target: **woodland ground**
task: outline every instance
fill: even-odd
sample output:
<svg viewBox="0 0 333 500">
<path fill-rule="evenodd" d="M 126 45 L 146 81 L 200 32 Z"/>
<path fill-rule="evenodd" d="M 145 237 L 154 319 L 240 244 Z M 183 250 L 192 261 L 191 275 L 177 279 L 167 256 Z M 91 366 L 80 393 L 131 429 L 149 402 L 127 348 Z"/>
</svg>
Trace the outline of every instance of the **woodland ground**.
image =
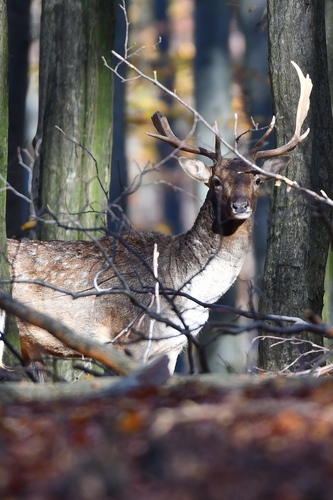
<svg viewBox="0 0 333 500">
<path fill-rule="evenodd" d="M 91 395 L 59 399 L 52 393 L 62 388 L 59 384 L 38 389 L 33 384 L 3 383 L 0 387 L 0 498 L 32 500 L 61 499 L 75 499 L 174 500 L 210 499 L 267 500 L 331 499 L 333 494 L 333 380 L 306 378 L 225 378 L 217 382 L 215 377 L 205 376 L 171 382 L 159 388 L 144 387 L 136 391 L 117 396 L 108 395 L 98 380 L 91 384 Z M 45 400 L 36 402 L 37 391 L 41 391 Z"/>
</svg>

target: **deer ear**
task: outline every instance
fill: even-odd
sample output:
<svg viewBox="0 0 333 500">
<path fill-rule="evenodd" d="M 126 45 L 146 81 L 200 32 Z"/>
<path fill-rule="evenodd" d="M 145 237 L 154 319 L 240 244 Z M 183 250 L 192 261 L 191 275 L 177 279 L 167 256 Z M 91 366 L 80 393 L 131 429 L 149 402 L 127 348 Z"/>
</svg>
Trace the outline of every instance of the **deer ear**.
<svg viewBox="0 0 333 500">
<path fill-rule="evenodd" d="M 212 174 L 212 169 L 206 165 L 201 160 L 185 157 L 179 157 L 178 161 L 183 170 L 193 179 L 199 182 L 208 183 L 209 180 Z"/>
<path fill-rule="evenodd" d="M 289 155 L 284 155 L 282 156 L 268 159 L 263 163 L 262 168 L 263 170 L 267 171 L 267 173 L 271 172 L 275 174 L 278 174 L 287 167 L 291 160 L 291 156 Z M 264 175 L 262 181 L 269 180 L 269 177 L 264 177 Z"/>
</svg>

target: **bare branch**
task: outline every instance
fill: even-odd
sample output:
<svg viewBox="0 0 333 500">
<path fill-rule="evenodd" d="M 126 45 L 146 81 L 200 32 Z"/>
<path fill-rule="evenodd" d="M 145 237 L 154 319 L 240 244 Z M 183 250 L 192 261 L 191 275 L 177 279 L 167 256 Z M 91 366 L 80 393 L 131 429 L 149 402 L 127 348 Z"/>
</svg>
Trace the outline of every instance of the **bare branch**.
<svg viewBox="0 0 333 500">
<path fill-rule="evenodd" d="M 0 290 L 0 307 L 8 313 L 18 317 L 22 320 L 46 330 L 64 344 L 83 355 L 101 362 L 108 368 L 121 375 L 126 375 L 137 369 L 139 365 L 135 362 L 120 352 L 111 347 L 101 343 L 79 335 L 71 329 L 67 327 L 61 322 L 37 311 L 27 306 L 12 298 L 7 294 Z"/>
</svg>

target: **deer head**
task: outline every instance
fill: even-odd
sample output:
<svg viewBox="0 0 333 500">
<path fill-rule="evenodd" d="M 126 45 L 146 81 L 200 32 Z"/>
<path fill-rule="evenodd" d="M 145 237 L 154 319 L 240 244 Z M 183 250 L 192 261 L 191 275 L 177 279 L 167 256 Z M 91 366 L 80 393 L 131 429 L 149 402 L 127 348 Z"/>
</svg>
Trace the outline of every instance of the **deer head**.
<svg viewBox="0 0 333 500">
<path fill-rule="evenodd" d="M 223 158 L 220 149 L 220 137 L 216 131 L 215 151 L 208 150 L 202 147 L 188 145 L 175 136 L 167 120 L 159 111 L 152 116 L 152 121 L 159 134 L 147 134 L 153 137 L 165 141 L 179 150 L 208 157 L 213 163 L 210 167 L 201 160 L 185 157 L 179 157 L 179 163 L 183 170 L 193 179 L 207 185 L 219 208 L 219 216 L 221 220 L 244 220 L 250 217 L 255 210 L 257 201 L 260 184 L 271 178 L 269 174 L 278 174 L 287 167 L 291 159 L 290 152 L 310 133 L 308 128 L 305 133 L 301 134 L 301 128 L 308 112 L 312 87 L 312 83 L 308 74 L 305 78 L 297 64 L 291 61 L 297 72 L 300 83 L 300 94 L 297 111 L 295 131 L 291 140 L 283 146 L 269 150 L 261 150 L 267 138 L 273 131 L 275 124 L 274 116 L 269 127 L 247 155 L 247 160 L 254 164 L 259 160 L 264 160 L 261 169 L 268 173 L 263 176 L 238 157 L 234 158 Z"/>
</svg>

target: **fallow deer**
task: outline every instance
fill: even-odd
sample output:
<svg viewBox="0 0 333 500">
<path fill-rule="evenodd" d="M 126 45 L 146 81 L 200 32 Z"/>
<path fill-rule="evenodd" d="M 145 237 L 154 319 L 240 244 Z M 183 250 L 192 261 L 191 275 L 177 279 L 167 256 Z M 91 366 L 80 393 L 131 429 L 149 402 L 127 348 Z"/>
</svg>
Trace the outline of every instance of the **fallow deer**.
<svg viewBox="0 0 333 500">
<path fill-rule="evenodd" d="M 220 150 L 220 139 L 217 133 L 215 151 L 185 144 L 174 135 L 166 119 L 158 112 L 151 118 L 159 134 L 148 134 L 172 145 L 175 149 L 209 157 L 213 166 L 208 166 L 198 159 L 179 157 L 180 166 L 192 178 L 208 186 L 208 193 L 193 226 L 188 232 L 175 236 L 146 231 L 123 234 L 115 238 L 108 236 L 96 241 L 52 241 L 8 240 L 8 252 L 11 269 L 12 293 L 16 299 L 62 321 L 81 335 L 90 337 L 126 350 L 136 359 L 151 358 L 161 354 L 169 354 L 172 366 L 186 344 L 188 335 L 196 336 L 208 319 L 209 310 L 205 305 L 214 303 L 231 287 L 239 273 L 249 248 L 260 184 L 268 179 L 270 173 L 276 174 L 286 168 L 290 160 L 289 153 L 307 136 L 309 129 L 301 135 L 301 127 L 307 115 L 312 84 L 309 76 L 305 77 L 294 62 L 300 82 L 300 96 L 297 111 L 295 133 L 287 144 L 276 149 L 261 150 L 272 126 L 254 146 L 247 156 L 248 163 L 239 158 L 222 158 Z M 43 330 L 18 320 L 23 357 L 30 360 L 40 357 L 41 352 L 63 357 L 78 355 Z M 158 252 L 158 278 L 154 276 L 153 259 L 155 244 Z M 269 175 L 264 175 L 253 168 L 253 164 L 259 160 L 265 160 L 261 168 Z M 159 283 L 159 296 L 154 293 L 157 279 Z M 156 300 L 161 303 L 156 313 Z"/>
</svg>

